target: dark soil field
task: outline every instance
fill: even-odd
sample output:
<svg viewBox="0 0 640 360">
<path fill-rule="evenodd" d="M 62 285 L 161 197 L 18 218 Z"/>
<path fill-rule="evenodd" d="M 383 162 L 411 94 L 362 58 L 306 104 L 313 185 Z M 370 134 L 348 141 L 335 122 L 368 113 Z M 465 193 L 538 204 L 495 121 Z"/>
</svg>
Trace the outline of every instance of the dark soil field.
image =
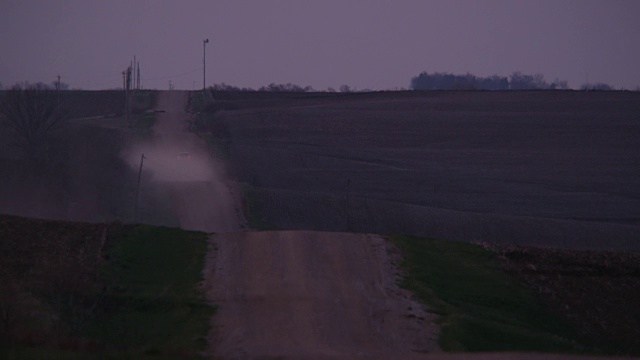
<svg viewBox="0 0 640 360">
<path fill-rule="evenodd" d="M 577 329 L 580 334 L 591 339 L 595 346 L 608 347 L 613 353 L 638 356 L 640 352 L 640 309 L 637 305 L 640 301 L 640 254 L 615 252 L 578 251 L 525 247 L 495 246 L 490 249 L 496 253 L 504 270 L 518 279 L 535 291 L 553 313 L 565 319 Z"/>
<path fill-rule="evenodd" d="M 195 358 L 204 348 L 210 318 L 214 311 L 205 301 L 199 286 L 207 247 L 206 234 L 170 228 L 114 223 L 97 224 L 43 220 L 0 215 L 0 359 L 132 358 L 145 358 L 151 356 L 163 358 Z"/>
<path fill-rule="evenodd" d="M 103 254 L 110 237 L 120 235 L 126 228 L 121 224 L 100 224 L 66 223 L 31 219 L 1 215 L 0 220 L 0 312 L 0 333 L 5 341 L 40 345 L 65 343 L 71 340 L 69 336 L 85 325 L 92 316 L 96 299 L 92 303 L 86 294 L 100 288 L 97 282 L 99 268 L 103 261 Z"/>
<path fill-rule="evenodd" d="M 271 228 L 408 234 L 474 242 L 607 250 L 640 251 L 640 94 L 636 92 L 520 91 L 502 92 L 390 92 L 359 94 L 306 94 L 214 93 L 215 102 L 208 107 L 209 116 L 200 124 L 217 138 L 217 147 L 232 165 L 232 172 L 244 185 L 249 218 L 254 227 Z"/>
<path fill-rule="evenodd" d="M 63 92 L 65 104 L 69 111 L 72 118 L 81 118 L 99 116 L 106 116 L 122 115 L 124 111 L 125 100 L 123 91 L 111 90 L 106 90 L 102 91 L 67 91 Z"/>
<path fill-rule="evenodd" d="M 154 106 L 155 93 L 147 91 L 137 93 L 132 100 L 133 120 L 138 123 L 136 128 L 127 128 L 125 118 L 122 114 L 124 103 L 123 93 L 119 91 L 61 91 L 62 107 L 68 115 L 65 125 L 51 132 L 46 160 L 36 164 L 28 159 L 22 150 L 14 144 L 14 133 L 0 124 L 0 213 L 61 220 L 98 222 L 115 220 L 130 221 L 133 217 L 134 200 L 137 172 L 126 164 L 120 154 L 128 143 L 146 135 L 152 114 L 142 114 Z M 162 206 L 162 197 L 156 196 L 159 189 L 147 187 L 141 195 L 145 202 L 146 222 L 174 225 L 167 221 L 156 221 L 167 217 L 155 214 L 165 210 Z"/>
</svg>

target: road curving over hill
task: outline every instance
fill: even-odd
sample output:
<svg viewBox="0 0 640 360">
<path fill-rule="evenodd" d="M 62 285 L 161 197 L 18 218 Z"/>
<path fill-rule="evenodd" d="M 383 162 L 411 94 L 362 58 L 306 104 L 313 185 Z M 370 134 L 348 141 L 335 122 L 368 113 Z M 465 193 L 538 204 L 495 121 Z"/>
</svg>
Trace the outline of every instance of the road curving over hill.
<svg viewBox="0 0 640 360">
<path fill-rule="evenodd" d="M 243 232 L 244 221 L 236 188 L 225 174 L 224 166 L 208 152 L 203 141 L 185 129 L 190 116 L 185 110 L 188 92 L 160 92 L 157 106 L 160 111 L 154 130 L 154 141 L 144 149 L 151 171 L 156 166 L 161 180 L 166 182 L 171 190 L 175 214 L 183 228 L 217 233 L 211 237 L 212 244 L 205 271 L 205 287 L 208 297 L 219 308 L 213 322 L 209 355 L 218 358 L 286 357 L 291 358 L 325 356 L 336 357 L 387 357 L 397 353 L 429 352 L 437 350 L 435 342 L 437 331 L 433 318 L 422 306 L 412 301 L 409 293 L 399 288 L 393 260 L 397 255 L 387 240 L 376 235 L 311 232 Z M 183 151 L 192 155 L 189 160 L 172 165 L 173 158 Z M 154 159 L 172 159 L 161 163 L 154 163 Z"/>
<path fill-rule="evenodd" d="M 142 145 L 137 152 L 145 154 L 146 160 L 145 167 L 154 172 L 156 181 L 163 182 L 170 193 L 173 204 L 173 209 L 181 228 L 209 232 L 234 232 L 242 229 L 244 222 L 239 195 L 233 183 L 227 179 L 223 163 L 213 157 L 207 147 L 205 141 L 193 133 L 188 132 L 187 124 L 192 115 L 187 112 L 188 91 L 160 91 L 157 107 L 160 112 L 156 121 L 152 142 Z M 179 154 L 187 154 L 183 159 Z"/>
</svg>

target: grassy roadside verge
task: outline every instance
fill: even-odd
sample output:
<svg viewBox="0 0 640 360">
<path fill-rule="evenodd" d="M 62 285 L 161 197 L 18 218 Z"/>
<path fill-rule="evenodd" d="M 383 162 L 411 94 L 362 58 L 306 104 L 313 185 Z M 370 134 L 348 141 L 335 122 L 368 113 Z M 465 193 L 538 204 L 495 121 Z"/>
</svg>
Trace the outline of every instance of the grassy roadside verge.
<svg viewBox="0 0 640 360">
<path fill-rule="evenodd" d="M 5 232 L 0 232 L 10 243 L 3 248 L 0 291 L 0 309 L 5 316 L 0 321 L 0 358 L 14 359 L 33 358 L 197 358 L 206 345 L 206 338 L 210 326 L 209 321 L 215 310 L 207 302 L 199 287 L 207 248 L 206 234 L 178 229 L 137 225 L 72 223 L 9 217 L 0 217 L 4 222 Z"/>
<path fill-rule="evenodd" d="M 580 338 L 573 329 L 562 320 L 549 313 L 532 292 L 499 269 L 494 254 L 479 245 L 405 236 L 391 236 L 404 255 L 401 267 L 406 273 L 401 285 L 410 290 L 434 312 L 438 314 L 441 327 L 440 345 L 443 350 L 453 352 L 510 351 L 568 353 L 597 353 L 596 349 L 590 348 L 585 340 Z"/>
<path fill-rule="evenodd" d="M 202 270 L 207 249 L 206 234 L 172 228 L 137 226 L 130 234 L 110 247 L 106 255 L 108 260 L 101 274 L 109 289 L 104 301 L 104 309 L 88 330 L 89 335 L 115 347 L 114 350 L 135 355 L 162 355 L 170 357 L 194 357 L 205 348 L 210 319 L 215 310 L 206 303 L 204 296 L 198 289 L 198 284 L 202 279 Z"/>
</svg>

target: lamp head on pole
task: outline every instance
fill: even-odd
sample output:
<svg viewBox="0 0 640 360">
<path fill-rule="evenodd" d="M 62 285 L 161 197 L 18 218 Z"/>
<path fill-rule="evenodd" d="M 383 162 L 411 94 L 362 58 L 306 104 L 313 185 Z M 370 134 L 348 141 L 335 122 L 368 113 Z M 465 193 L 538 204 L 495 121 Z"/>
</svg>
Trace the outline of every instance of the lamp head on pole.
<svg viewBox="0 0 640 360">
<path fill-rule="evenodd" d="M 202 41 L 204 42 L 202 43 L 206 43 L 204 44 L 209 43 L 209 39 L 208 38 Z"/>
</svg>

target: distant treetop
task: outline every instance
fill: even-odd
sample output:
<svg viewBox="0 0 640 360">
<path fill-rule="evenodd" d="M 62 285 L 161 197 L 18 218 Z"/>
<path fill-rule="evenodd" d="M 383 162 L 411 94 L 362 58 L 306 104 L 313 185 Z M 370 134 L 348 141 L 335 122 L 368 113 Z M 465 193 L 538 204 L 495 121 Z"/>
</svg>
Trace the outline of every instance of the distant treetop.
<svg viewBox="0 0 640 360">
<path fill-rule="evenodd" d="M 431 73 L 424 72 L 412 78 L 410 88 L 414 90 L 517 90 L 540 89 L 568 89 L 567 82 L 568 81 L 557 79 L 550 83 L 546 82 L 542 74 L 529 75 L 518 72 L 514 72 L 508 77 L 495 75 L 487 77 L 479 77 L 468 73 L 464 75 L 457 75 L 449 73 Z"/>
<path fill-rule="evenodd" d="M 580 88 L 580 90 L 601 91 L 609 91 L 614 89 L 609 85 L 608 84 L 599 82 L 600 83 L 592 83 L 594 84 L 589 83 L 583 84 Z"/>
<path fill-rule="evenodd" d="M 211 91 L 219 91 L 236 92 L 240 91 L 245 92 L 257 91 L 270 92 L 311 92 L 315 90 L 310 86 L 303 87 L 295 84 L 290 83 L 284 84 L 278 84 L 272 83 L 266 86 L 263 86 L 256 90 L 252 88 L 246 87 L 241 88 L 223 83 L 211 85 L 210 88 Z"/>
</svg>

